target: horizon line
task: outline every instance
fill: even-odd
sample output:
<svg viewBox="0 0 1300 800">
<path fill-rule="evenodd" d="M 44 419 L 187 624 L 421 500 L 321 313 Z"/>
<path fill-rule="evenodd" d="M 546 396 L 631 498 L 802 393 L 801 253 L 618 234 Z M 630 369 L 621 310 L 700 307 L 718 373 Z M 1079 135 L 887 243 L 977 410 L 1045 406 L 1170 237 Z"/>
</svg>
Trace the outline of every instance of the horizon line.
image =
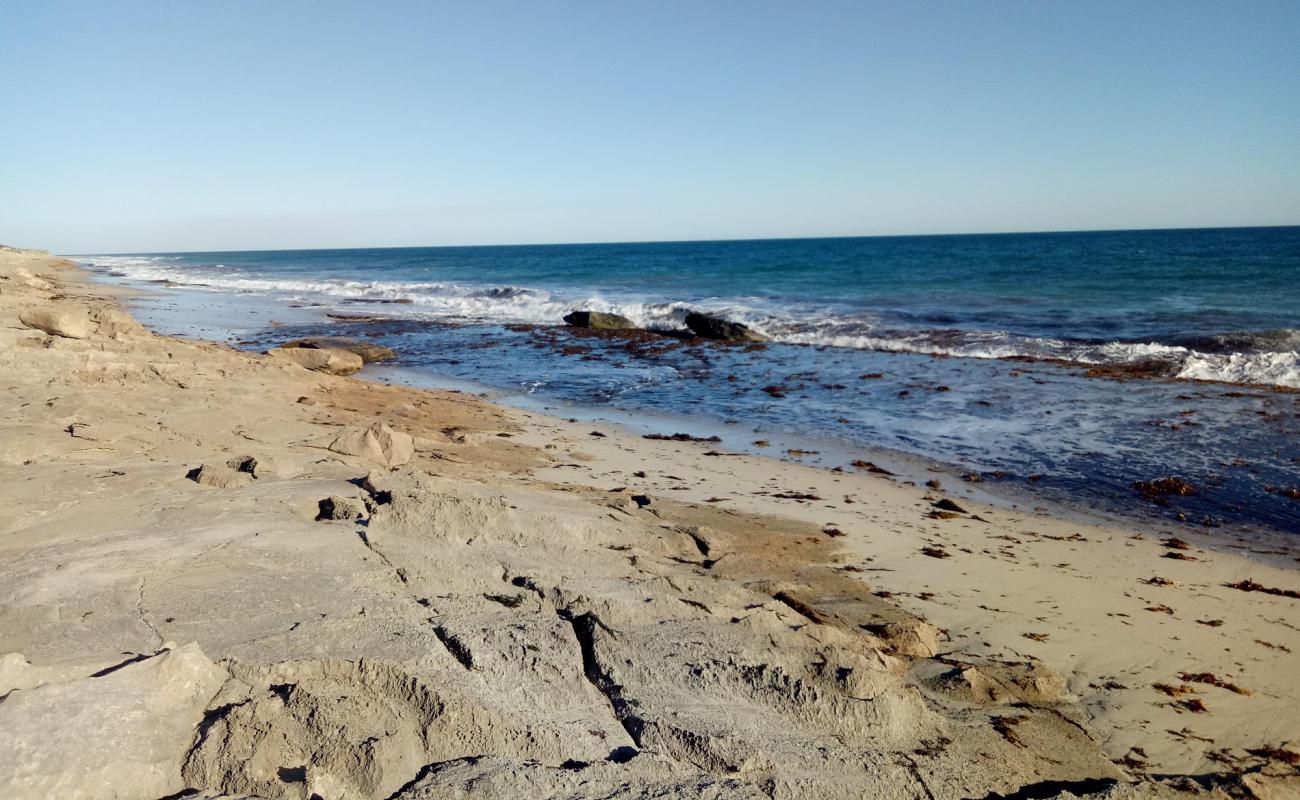
<svg viewBox="0 0 1300 800">
<path fill-rule="evenodd" d="M 230 249 L 133 251 L 66 253 L 53 253 L 61 257 L 89 256 L 195 254 L 208 253 L 326 251 L 460 248 L 557 247 L 631 245 L 806 241 L 852 239 L 880 239 L 1047 235 L 1120 233 L 1250 230 L 1293 228 L 1300 227 L 1300 223 L 1284 224 L 1208 226 L 1131 228 L 1108 228 L 1006 231 L 976 231 L 910 234 L 857 234 L 813 236 L 732 237 L 716 238 L 583 241 L 549 242 L 447 244 L 431 245 L 394 245 L 327 247 L 293 247 Z"/>
</svg>

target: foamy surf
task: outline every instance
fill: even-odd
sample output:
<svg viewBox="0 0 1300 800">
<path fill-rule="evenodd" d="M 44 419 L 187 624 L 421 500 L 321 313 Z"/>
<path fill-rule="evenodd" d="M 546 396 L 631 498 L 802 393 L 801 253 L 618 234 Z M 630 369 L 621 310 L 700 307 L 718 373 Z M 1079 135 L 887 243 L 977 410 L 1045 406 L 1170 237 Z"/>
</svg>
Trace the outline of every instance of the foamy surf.
<svg viewBox="0 0 1300 800">
<path fill-rule="evenodd" d="M 697 309 L 742 321 L 780 343 L 962 358 L 1055 360 L 1091 367 L 1143 367 L 1148 372 L 1181 379 L 1300 388 L 1300 331 L 1287 329 L 1258 332 L 1231 332 L 1193 339 L 1215 352 L 1162 342 L 1098 342 L 1024 335 L 1002 330 L 907 328 L 885 322 L 878 314 L 799 303 L 778 304 L 761 298 L 702 297 L 690 301 L 623 297 L 513 285 L 489 285 L 450 281 L 399 281 L 264 275 L 216 266 L 198 269 L 179 256 L 92 256 L 81 259 L 90 268 L 131 279 L 199 290 L 268 295 L 290 302 L 319 305 L 329 310 L 343 311 L 365 303 L 384 304 L 384 315 L 453 323 L 560 325 L 564 315 L 579 308 L 621 314 L 647 330 L 681 330 L 686 312 Z"/>
</svg>

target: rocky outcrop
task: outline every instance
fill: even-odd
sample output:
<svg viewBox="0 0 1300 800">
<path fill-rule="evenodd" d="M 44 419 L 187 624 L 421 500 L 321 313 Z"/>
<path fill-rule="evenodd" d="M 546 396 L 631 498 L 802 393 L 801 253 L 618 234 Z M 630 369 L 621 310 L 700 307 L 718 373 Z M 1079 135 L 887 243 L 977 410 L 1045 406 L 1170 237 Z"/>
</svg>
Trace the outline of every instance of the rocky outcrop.
<svg viewBox="0 0 1300 800">
<path fill-rule="evenodd" d="M 566 324 L 574 327 L 607 330 L 631 330 L 639 327 L 631 320 L 621 315 L 605 312 L 580 310 L 572 312 L 563 317 Z"/>
<path fill-rule="evenodd" d="M 54 289 L 54 284 L 47 280 L 35 275 L 24 267 L 17 267 L 12 270 L 11 274 L 7 276 L 2 276 L 6 279 L 24 287 L 41 291 L 50 291 Z"/>
<path fill-rule="evenodd" d="M 409 462 L 414 455 L 414 441 L 411 435 L 394 430 L 385 423 L 378 422 L 366 428 L 353 429 L 340 434 L 326 445 L 327 449 L 345 455 L 361 457 L 387 467 L 395 467 Z"/>
<path fill-rule="evenodd" d="M 207 706 L 227 679 L 226 672 L 207 658 L 195 643 L 142 658 L 129 658 L 123 663 L 82 678 L 11 691 L 0 705 L 0 797 L 18 799 L 55 798 L 62 800 L 97 800 L 104 797 L 143 800 L 175 795 L 185 788 L 180 769 Z"/>
<path fill-rule="evenodd" d="M 316 521 L 354 521 L 364 518 L 367 512 L 365 504 L 361 499 L 352 497 L 332 496 L 319 501 Z"/>
<path fill-rule="evenodd" d="M 211 463 L 204 463 L 200 467 L 190 470 L 186 476 L 200 485 L 223 489 L 238 488 L 250 484 L 254 479 L 251 469 L 243 470 L 229 464 Z"/>
<path fill-rule="evenodd" d="M 145 329 L 130 315 L 118 309 L 110 307 L 102 307 L 92 310 L 91 317 L 98 325 L 98 333 L 107 337 L 120 339 L 124 336 L 143 334 Z"/>
<path fill-rule="evenodd" d="M 769 337 L 754 330 L 743 324 L 727 320 L 723 318 L 694 312 L 686 314 L 685 324 L 696 335 L 709 339 L 734 342 L 759 342 L 768 341 Z"/>
<path fill-rule="evenodd" d="M 279 347 L 288 349 L 297 348 L 316 350 L 325 349 L 341 350 L 352 353 L 360 357 L 364 363 L 374 363 L 398 360 L 397 352 L 387 346 L 340 337 L 307 337 L 284 343 Z"/>
<path fill-rule="evenodd" d="M 268 351 L 268 355 L 275 359 L 295 364 L 309 370 L 335 375 L 351 375 L 360 370 L 364 364 L 362 357 L 354 353 L 334 348 L 316 348 L 282 347 Z"/>
<path fill-rule="evenodd" d="M 88 339 L 95 330 L 95 324 L 82 309 L 73 307 L 35 307 L 25 309 L 20 312 L 19 319 L 24 326 L 42 331 L 53 336 L 76 339 Z"/>
</svg>

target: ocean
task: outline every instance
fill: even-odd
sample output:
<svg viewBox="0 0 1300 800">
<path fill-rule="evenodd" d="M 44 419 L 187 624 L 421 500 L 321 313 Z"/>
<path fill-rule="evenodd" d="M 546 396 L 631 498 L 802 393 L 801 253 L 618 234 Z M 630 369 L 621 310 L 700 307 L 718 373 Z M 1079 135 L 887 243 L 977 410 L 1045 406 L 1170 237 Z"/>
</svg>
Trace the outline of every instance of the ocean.
<svg viewBox="0 0 1300 800">
<path fill-rule="evenodd" d="M 398 379 L 468 382 L 511 401 L 618 413 L 623 420 L 675 418 L 723 434 L 724 446 L 753 450 L 754 440 L 782 435 L 825 445 L 803 459 L 832 468 L 853 451 L 904 453 L 1013 494 L 1202 526 L 1300 531 L 1300 452 L 1300 257 L 1300 227 L 1277 228 L 844 238 L 788 240 L 90 255 L 76 258 L 108 280 L 148 286 L 157 292 L 136 311 L 163 332 L 223 338 L 253 350 L 309 334 L 369 337 L 400 352 Z M 746 323 L 773 338 L 764 346 L 733 346 L 664 337 L 589 336 L 565 328 L 561 317 L 576 309 L 615 311 L 652 330 L 679 331 L 687 310 L 703 310 Z M 1194 488 L 1185 496 L 1151 495 L 1132 484 L 1177 475 Z M 333 320 L 330 313 L 373 317 L 365 322 Z"/>
</svg>

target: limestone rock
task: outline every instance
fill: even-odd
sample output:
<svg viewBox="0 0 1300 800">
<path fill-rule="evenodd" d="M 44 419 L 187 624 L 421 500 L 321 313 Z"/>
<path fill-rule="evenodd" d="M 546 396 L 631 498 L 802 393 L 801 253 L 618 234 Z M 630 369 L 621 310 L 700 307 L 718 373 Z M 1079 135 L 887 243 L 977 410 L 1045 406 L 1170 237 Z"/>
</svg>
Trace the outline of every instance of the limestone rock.
<svg viewBox="0 0 1300 800">
<path fill-rule="evenodd" d="M 27 308 L 20 313 L 19 320 L 27 327 L 37 329 L 49 334 L 66 338 L 83 339 L 88 338 L 94 330 L 94 323 L 81 309 L 68 307 L 48 307 L 46 308 Z"/>
<path fill-rule="evenodd" d="M 574 327 L 607 330 L 622 330 L 637 329 L 638 327 L 633 321 L 623 316 L 611 313 L 594 311 L 575 311 L 563 316 L 566 324 Z"/>
<path fill-rule="evenodd" d="M 353 429 L 339 435 L 327 445 L 329 450 L 341 454 L 362 457 L 386 466 L 393 467 L 409 462 L 414 454 L 414 442 L 411 436 L 405 433 L 395 431 L 385 423 L 377 422 L 367 428 Z"/>
<path fill-rule="evenodd" d="M 686 315 L 685 323 L 692 332 L 704 338 L 735 342 L 757 342 L 768 341 L 769 337 L 755 331 L 745 325 L 714 316 L 693 312 Z"/>
<path fill-rule="evenodd" d="M 50 282 L 40 277 L 35 275 L 25 268 L 21 267 L 16 267 L 13 272 L 11 279 L 20 285 L 41 291 L 51 291 L 55 286 Z"/>
<path fill-rule="evenodd" d="M 363 501 L 353 497 L 332 496 L 319 501 L 319 510 L 315 519 L 319 521 L 342 520 L 350 521 L 364 518 L 367 514 L 367 510 Z"/>
<path fill-rule="evenodd" d="M 0 706 L 0 796 L 14 800 L 106 800 L 145 800 L 172 795 L 182 790 L 181 765 L 208 703 L 227 679 L 225 671 L 207 658 L 194 643 L 85 678 L 12 691 Z"/>
<path fill-rule="evenodd" d="M 92 313 L 92 317 L 98 324 L 98 330 L 100 334 L 113 338 L 120 338 L 125 335 L 142 334 L 145 329 L 130 315 L 116 308 L 106 307 L 95 309 Z"/>
<path fill-rule="evenodd" d="M 310 370 L 335 375 L 350 375 L 360 370 L 364 363 L 361 356 L 347 351 L 331 348 L 274 348 L 267 353 L 274 358 L 293 363 Z"/>
<path fill-rule="evenodd" d="M 906 619 L 869 627 L 871 632 L 883 639 L 894 652 L 904 655 L 923 658 L 932 657 L 940 651 L 940 632 L 932 625 L 920 619 Z"/>
<path fill-rule="evenodd" d="M 331 349 L 341 350 L 352 353 L 360 357 L 364 363 L 371 363 L 397 360 L 397 354 L 393 349 L 386 346 L 342 337 L 309 337 L 291 341 L 279 346 L 285 349 L 292 349 L 296 348 L 312 350 Z"/>
<path fill-rule="evenodd" d="M 217 488 L 236 488 L 248 485 L 255 479 L 251 472 L 236 468 L 228 464 L 213 464 L 205 463 L 190 472 L 186 476 L 200 485 L 211 486 Z"/>
</svg>

